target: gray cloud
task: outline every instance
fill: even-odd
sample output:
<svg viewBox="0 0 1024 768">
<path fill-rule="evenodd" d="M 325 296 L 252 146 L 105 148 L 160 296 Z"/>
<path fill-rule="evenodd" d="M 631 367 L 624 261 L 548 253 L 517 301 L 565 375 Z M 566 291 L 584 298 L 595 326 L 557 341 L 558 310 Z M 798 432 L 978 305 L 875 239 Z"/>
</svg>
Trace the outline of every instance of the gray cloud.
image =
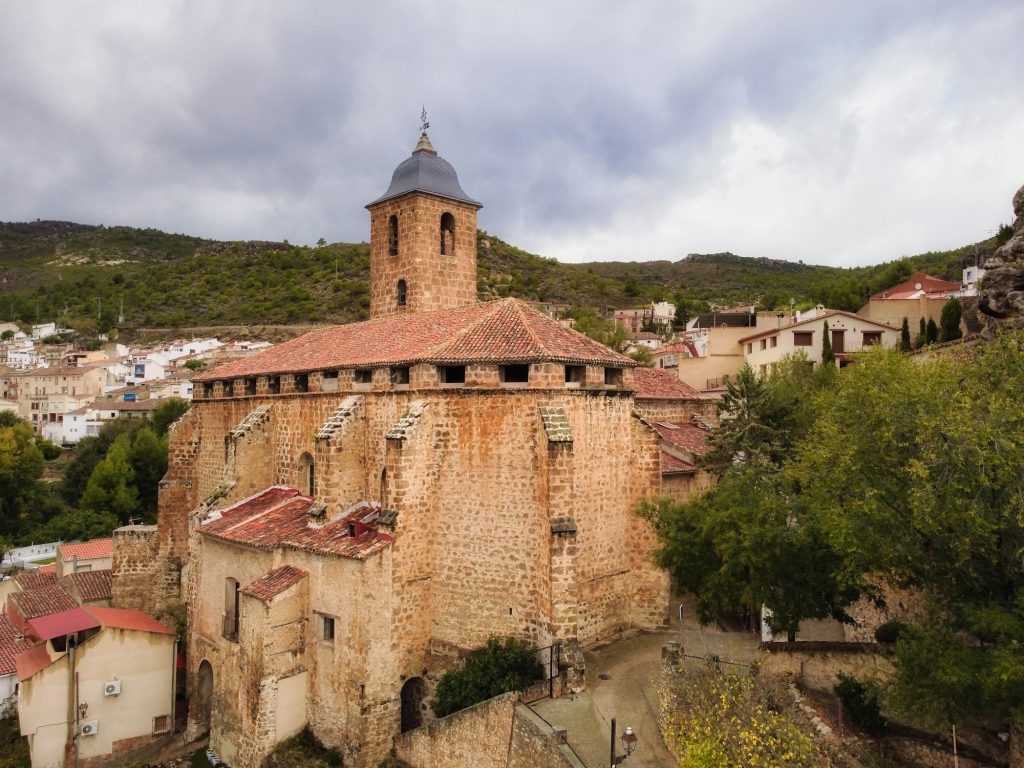
<svg viewBox="0 0 1024 768">
<path fill-rule="evenodd" d="M 457 167 L 465 190 L 485 203 L 480 226 L 522 247 L 565 260 L 678 258 L 692 251 L 718 251 L 850 265 L 960 245 L 983 237 L 1009 216 L 1008 199 L 1024 179 L 1024 103 L 1015 98 L 1023 62 L 1024 7 L 1015 2 L 782 2 L 686 3 L 528 2 L 502 7 L 470 2 L 280 3 L 265 1 L 232 6 L 200 2 L 20 4 L 7 7 L 0 31 L 0 219 L 62 218 L 93 223 L 124 223 L 221 238 L 364 240 L 369 235 L 364 204 L 379 195 L 415 142 L 420 103 L 429 106 L 435 147 Z"/>
</svg>

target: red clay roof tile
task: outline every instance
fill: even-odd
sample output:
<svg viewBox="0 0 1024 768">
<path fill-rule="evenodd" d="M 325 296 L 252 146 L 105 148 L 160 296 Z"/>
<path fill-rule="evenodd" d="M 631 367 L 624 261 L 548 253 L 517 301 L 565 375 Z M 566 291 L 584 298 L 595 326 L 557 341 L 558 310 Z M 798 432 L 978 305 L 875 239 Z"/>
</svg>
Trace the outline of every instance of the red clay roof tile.
<svg viewBox="0 0 1024 768">
<path fill-rule="evenodd" d="M 633 367 L 634 361 L 563 325 L 518 299 L 504 299 L 457 308 L 370 320 L 358 323 L 312 331 L 252 357 L 229 362 L 193 378 L 197 382 L 256 375 L 342 368 L 405 365 L 421 362 L 444 364 L 479 362 L 538 362 L 543 361 Z"/>
<path fill-rule="evenodd" d="M 16 670 L 15 658 L 18 654 L 27 650 L 31 647 L 32 641 L 23 638 L 5 613 L 0 613 L 0 676 L 15 674 Z"/>
<path fill-rule="evenodd" d="M 349 535 L 348 518 L 359 516 L 365 509 L 319 526 L 310 524 L 308 511 L 314 499 L 303 495 L 297 489 L 275 486 L 222 510 L 215 510 L 198 529 L 201 534 L 226 541 L 264 549 L 289 548 L 359 559 L 368 557 L 390 546 L 393 538 L 371 527 L 365 534 L 355 537 Z"/>
<path fill-rule="evenodd" d="M 708 441 L 708 432 L 700 427 L 687 423 L 656 422 L 651 425 L 658 433 L 664 442 L 670 445 L 696 456 L 706 455 L 712 448 Z"/>
<path fill-rule="evenodd" d="M 633 371 L 635 397 L 639 399 L 684 400 L 705 400 L 714 398 L 697 390 L 683 382 L 673 373 L 664 369 L 640 367 Z"/>
<path fill-rule="evenodd" d="M 289 565 L 285 565 L 274 569 L 241 589 L 242 593 L 256 598 L 264 602 L 268 602 L 274 597 L 281 593 L 291 586 L 297 583 L 307 575 L 306 571 L 294 567 Z"/>
<path fill-rule="evenodd" d="M 8 597 L 20 615 L 26 620 L 31 620 L 38 617 L 76 608 L 79 604 L 60 586 L 55 584 L 51 586 L 37 588 L 27 591 L 11 593 Z"/>
<path fill-rule="evenodd" d="M 113 542 L 111 538 L 106 538 L 71 544 L 63 544 L 58 547 L 58 555 L 65 563 L 77 556 L 79 560 L 108 558 L 112 557 Z"/>
<path fill-rule="evenodd" d="M 31 590 L 49 586 L 55 586 L 57 582 L 55 567 L 53 569 L 45 570 L 41 568 L 36 570 L 20 572 L 14 576 L 14 580 L 23 591 Z"/>
<path fill-rule="evenodd" d="M 101 569 L 96 570 L 78 572 L 64 577 L 65 584 L 71 587 L 70 592 L 77 595 L 82 602 L 88 602 L 112 599 L 112 569 Z"/>
<path fill-rule="evenodd" d="M 692 464 L 676 457 L 666 452 L 662 451 L 661 456 L 661 474 L 691 474 L 696 473 L 697 468 Z"/>
</svg>

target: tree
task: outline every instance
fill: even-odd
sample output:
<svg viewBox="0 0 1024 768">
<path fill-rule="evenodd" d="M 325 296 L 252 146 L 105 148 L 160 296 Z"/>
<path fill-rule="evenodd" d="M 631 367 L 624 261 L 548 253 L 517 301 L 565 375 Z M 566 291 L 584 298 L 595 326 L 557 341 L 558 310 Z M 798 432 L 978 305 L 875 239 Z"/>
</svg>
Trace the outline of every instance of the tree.
<svg viewBox="0 0 1024 768">
<path fill-rule="evenodd" d="M 154 431 L 159 436 L 167 435 L 170 425 L 183 416 L 190 406 L 189 402 L 180 398 L 169 398 L 163 402 L 154 410 L 151 419 Z"/>
<path fill-rule="evenodd" d="M 960 326 L 962 318 L 962 307 L 960 301 L 955 297 L 951 297 L 943 307 L 940 317 L 941 332 L 940 341 L 950 341 L 958 339 L 963 335 Z"/>
<path fill-rule="evenodd" d="M 166 438 L 158 438 L 148 426 L 144 426 L 136 431 L 129 460 L 134 471 L 135 484 L 142 513 L 145 521 L 154 522 L 157 507 L 158 484 L 166 472 L 168 457 Z"/>
<path fill-rule="evenodd" d="M 1019 393 L 1024 385 L 1024 337 L 1008 333 L 977 349 L 972 364 L 941 358 L 919 364 L 894 352 L 874 348 L 840 378 L 833 394 L 818 397 L 819 417 L 785 473 L 801 488 L 802 503 L 820 515 L 819 526 L 849 574 L 884 573 L 897 585 L 914 585 L 936 610 L 933 619 L 909 630 L 897 643 L 894 702 L 937 721 L 961 721 L 991 714 L 1010 718 L 1024 711 L 1024 566 L 1020 553 L 1024 550 L 1024 478 L 1018 468 L 1024 464 L 1024 415 L 1019 407 Z"/>
<path fill-rule="evenodd" d="M 862 579 L 849 577 L 814 517 L 801 505 L 793 487 L 780 474 L 766 470 L 764 466 L 748 465 L 728 471 L 712 491 L 687 503 L 677 504 L 666 500 L 642 508 L 642 514 L 652 521 L 662 540 L 656 556 L 660 564 L 670 570 L 676 584 L 696 595 L 699 620 L 707 625 L 718 617 L 748 606 L 754 615 L 763 604 L 771 613 L 767 620 L 773 632 L 784 633 L 792 642 L 802 620 L 832 618 L 849 621 L 846 608 L 861 596 Z M 750 620 L 756 627 L 756 614 Z"/>
<path fill-rule="evenodd" d="M 677 293 L 675 297 L 675 306 L 674 325 L 677 330 L 685 329 L 690 319 L 685 298 L 681 293 Z"/>
<path fill-rule="evenodd" d="M 13 330 L 8 329 L 0 333 L 0 340 L 7 341 L 13 339 L 15 334 Z"/>
<path fill-rule="evenodd" d="M 543 671 L 537 659 L 536 649 L 510 636 L 503 641 L 497 638 L 489 639 L 485 648 L 474 650 L 467 655 L 462 669 L 451 671 L 442 676 L 437 687 L 437 697 L 432 707 L 438 718 L 506 692 L 522 690 L 543 677 Z"/>
<path fill-rule="evenodd" d="M 0 535 L 16 536 L 23 527 L 42 489 L 40 482 L 43 473 L 44 457 L 37 444 L 35 435 L 30 424 L 17 418 L 12 425 L 0 426 Z"/>
<path fill-rule="evenodd" d="M 904 316 L 901 329 L 901 347 L 902 351 L 907 352 L 911 350 L 911 342 L 908 318 Z"/>
<path fill-rule="evenodd" d="M 930 344 L 935 343 L 938 339 L 938 328 L 933 318 L 929 318 L 926 328 L 926 344 Z"/>
<path fill-rule="evenodd" d="M 834 365 L 835 359 L 831 343 L 828 324 L 825 320 L 822 335 L 822 365 Z"/>
<path fill-rule="evenodd" d="M 130 460 L 132 443 L 131 436 L 124 432 L 116 438 L 104 459 L 97 464 L 90 477 L 80 501 L 80 510 L 97 513 L 112 512 L 122 523 L 127 521 L 129 517 L 139 512 L 139 501 L 138 492 L 135 486 L 135 472 Z"/>
<path fill-rule="evenodd" d="M 192 371 L 196 371 L 201 370 L 206 367 L 205 361 L 198 359 L 189 359 L 184 363 L 184 367 Z"/>
<path fill-rule="evenodd" d="M 46 540 L 85 540 L 109 537 L 114 529 L 118 527 L 121 523 L 116 515 L 110 512 L 79 509 L 73 509 L 65 511 L 49 520 L 43 529 L 45 533 Z"/>
</svg>

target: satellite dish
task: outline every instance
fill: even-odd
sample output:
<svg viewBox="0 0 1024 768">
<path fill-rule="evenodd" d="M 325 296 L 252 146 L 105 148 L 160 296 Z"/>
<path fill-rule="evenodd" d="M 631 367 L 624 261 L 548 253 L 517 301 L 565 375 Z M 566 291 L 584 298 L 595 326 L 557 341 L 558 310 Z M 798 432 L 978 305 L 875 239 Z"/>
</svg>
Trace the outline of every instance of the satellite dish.
<svg viewBox="0 0 1024 768">
<path fill-rule="evenodd" d="M 923 286 L 922 287 L 922 283 L 918 282 L 916 283 L 915 284 L 915 290 L 921 290 Z"/>
</svg>

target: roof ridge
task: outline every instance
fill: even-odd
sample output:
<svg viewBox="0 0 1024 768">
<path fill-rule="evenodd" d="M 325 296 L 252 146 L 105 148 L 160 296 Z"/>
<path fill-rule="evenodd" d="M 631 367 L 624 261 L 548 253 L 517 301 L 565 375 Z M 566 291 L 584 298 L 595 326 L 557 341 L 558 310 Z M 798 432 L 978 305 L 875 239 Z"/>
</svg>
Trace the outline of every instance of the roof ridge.
<svg viewBox="0 0 1024 768">
<path fill-rule="evenodd" d="M 456 345 L 467 336 L 474 332 L 483 324 L 492 318 L 494 311 L 511 299 L 500 299 L 487 302 L 476 302 L 475 306 L 484 307 L 488 304 L 495 305 L 483 313 L 477 318 L 435 346 L 427 348 L 424 358 L 437 357 L 443 357 L 442 352 Z M 461 309 L 457 307 L 452 309 Z"/>
<path fill-rule="evenodd" d="M 528 321 L 525 315 L 524 310 L 527 304 L 513 297 L 509 297 L 508 301 L 512 303 L 520 320 L 528 335 L 541 352 L 545 354 L 551 354 L 549 349 L 540 339 L 535 332 L 532 326 Z M 546 321 L 550 319 L 547 316 L 531 307 L 530 309 L 539 317 L 543 318 Z"/>
</svg>

